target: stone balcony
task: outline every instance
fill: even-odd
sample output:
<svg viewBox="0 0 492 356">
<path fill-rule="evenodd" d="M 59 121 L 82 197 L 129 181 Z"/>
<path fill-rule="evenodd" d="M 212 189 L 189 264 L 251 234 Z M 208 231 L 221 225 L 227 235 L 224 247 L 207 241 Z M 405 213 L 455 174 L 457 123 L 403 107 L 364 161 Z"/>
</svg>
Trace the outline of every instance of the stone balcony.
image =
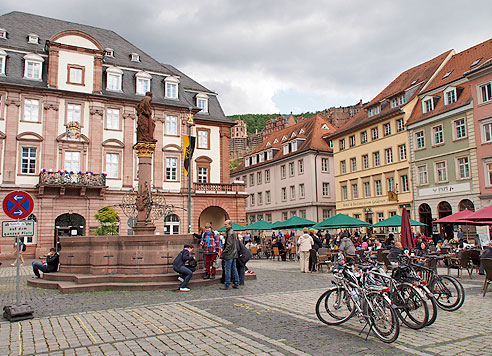
<svg viewBox="0 0 492 356">
<path fill-rule="evenodd" d="M 51 172 L 43 171 L 39 174 L 38 193 L 41 195 L 76 196 L 103 197 L 106 189 L 106 174 L 95 174 L 91 172 L 81 173 L 83 172 L 74 173 L 63 171 Z"/>
<path fill-rule="evenodd" d="M 206 183 L 193 183 L 193 189 L 196 194 L 202 193 L 211 194 L 245 194 L 245 188 L 244 184 L 228 184 Z"/>
</svg>

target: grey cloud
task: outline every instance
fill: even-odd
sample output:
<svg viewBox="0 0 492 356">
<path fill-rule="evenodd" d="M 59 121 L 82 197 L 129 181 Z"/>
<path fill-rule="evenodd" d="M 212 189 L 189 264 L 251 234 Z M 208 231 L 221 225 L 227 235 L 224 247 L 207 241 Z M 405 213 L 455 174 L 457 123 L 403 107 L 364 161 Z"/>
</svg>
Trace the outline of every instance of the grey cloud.
<svg viewBox="0 0 492 356">
<path fill-rule="evenodd" d="M 489 25 L 492 2 L 485 0 L 474 0 L 473 12 L 466 10 L 463 2 L 446 0 L 432 1 L 371 1 L 275 0 L 265 1 L 259 0 L 237 1 L 230 0 L 188 1 L 151 0 L 136 3 L 130 0 L 110 1 L 89 1 L 72 3 L 68 10 L 64 1 L 49 1 L 40 6 L 38 1 L 23 1 L 4 0 L 0 5 L 0 12 L 16 10 L 29 11 L 34 8 L 40 14 L 112 29 L 162 62 L 170 63 L 180 68 L 206 64 L 215 73 L 249 72 L 262 73 L 291 88 L 301 86 L 304 92 L 309 89 L 318 92 L 326 90 L 355 93 L 354 101 L 369 93 L 363 100 L 369 100 L 401 72 L 453 48 L 459 51 L 491 37 Z M 208 78 L 209 82 L 231 83 L 227 94 L 220 93 L 223 106 L 234 107 L 234 103 L 227 102 L 229 96 L 242 97 L 246 90 L 235 78 Z M 261 102 L 268 102 L 272 98 L 265 98 Z"/>
</svg>

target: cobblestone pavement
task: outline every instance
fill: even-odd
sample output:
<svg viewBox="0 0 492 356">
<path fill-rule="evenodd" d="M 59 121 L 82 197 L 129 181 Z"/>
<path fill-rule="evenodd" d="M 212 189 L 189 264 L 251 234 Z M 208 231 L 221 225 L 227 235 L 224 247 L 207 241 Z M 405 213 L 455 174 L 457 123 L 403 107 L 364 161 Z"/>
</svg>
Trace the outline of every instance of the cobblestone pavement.
<svg viewBox="0 0 492 356">
<path fill-rule="evenodd" d="M 355 319 L 336 327 L 330 327 L 318 322 L 313 309 L 317 298 L 330 284 L 331 275 L 327 273 L 300 274 L 297 263 L 255 260 L 248 264 L 257 274 L 259 280 L 247 282 L 245 287 L 238 290 L 222 291 L 216 286 L 208 286 L 185 293 L 164 290 L 119 292 L 107 291 L 64 295 L 55 290 L 45 290 L 27 287 L 25 282 L 32 274 L 29 267 L 21 267 L 21 299 L 29 302 L 35 309 L 35 319 L 12 323 L 0 320 L 0 355 L 254 355 L 492 355 L 492 331 L 491 327 L 492 291 L 483 299 L 481 295 L 482 276 L 470 280 L 467 275 L 462 279 L 467 293 L 464 306 L 456 312 L 439 311 L 437 321 L 430 327 L 417 331 L 402 327 L 399 339 L 395 343 L 388 345 L 380 342 L 371 334 L 367 340 L 359 334 L 362 327 Z M 0 267 L 0 301 L 6 306 L 15 301 L 15 267 Z"/>
</svg>

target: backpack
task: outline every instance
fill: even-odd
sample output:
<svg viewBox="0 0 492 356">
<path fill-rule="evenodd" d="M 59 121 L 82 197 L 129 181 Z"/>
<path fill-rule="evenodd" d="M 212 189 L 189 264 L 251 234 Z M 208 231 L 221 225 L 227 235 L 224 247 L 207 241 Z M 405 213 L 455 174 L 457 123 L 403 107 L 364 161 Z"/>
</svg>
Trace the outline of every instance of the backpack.
<svg viewBox="0 0 492 356">
<path fill-rule="evenodd" d="M 25 252 L 26 250 L 26 246 L 23 242 L 22 244 L 22 252 Z"/>
</svg>

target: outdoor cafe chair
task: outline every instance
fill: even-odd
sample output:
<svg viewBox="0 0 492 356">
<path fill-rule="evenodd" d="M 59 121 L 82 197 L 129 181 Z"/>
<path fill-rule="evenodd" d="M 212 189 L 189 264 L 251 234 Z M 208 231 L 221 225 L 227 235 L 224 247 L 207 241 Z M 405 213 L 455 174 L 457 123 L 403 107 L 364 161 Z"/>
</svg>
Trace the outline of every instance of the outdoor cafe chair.
<svg viewBox="0 0 492 356">
<path fill-rule="evenodd" d="M 492 258 L 483 258 L 482 257 L 481 262 L 485 271 L 485 279 L 483 287 L 483 298 L 487 292 L 488 286 L 492 280 Z"/>
<path fill-rule="evenodd" d="M 258 247 L 256 246 L 251 246 L 250 251 L 253 257 L 253 258 L 257 258 L 259 257 L 258 252 Z"/>
<path fill-rule="evenodd" d="M 277 247 L 273 247 L 273 260 L 276 256 L 278 261 L 279 259 L 280 261 L 280 257 L 281 257 L 279 252 L 279 248 Z"/>
</svg>

